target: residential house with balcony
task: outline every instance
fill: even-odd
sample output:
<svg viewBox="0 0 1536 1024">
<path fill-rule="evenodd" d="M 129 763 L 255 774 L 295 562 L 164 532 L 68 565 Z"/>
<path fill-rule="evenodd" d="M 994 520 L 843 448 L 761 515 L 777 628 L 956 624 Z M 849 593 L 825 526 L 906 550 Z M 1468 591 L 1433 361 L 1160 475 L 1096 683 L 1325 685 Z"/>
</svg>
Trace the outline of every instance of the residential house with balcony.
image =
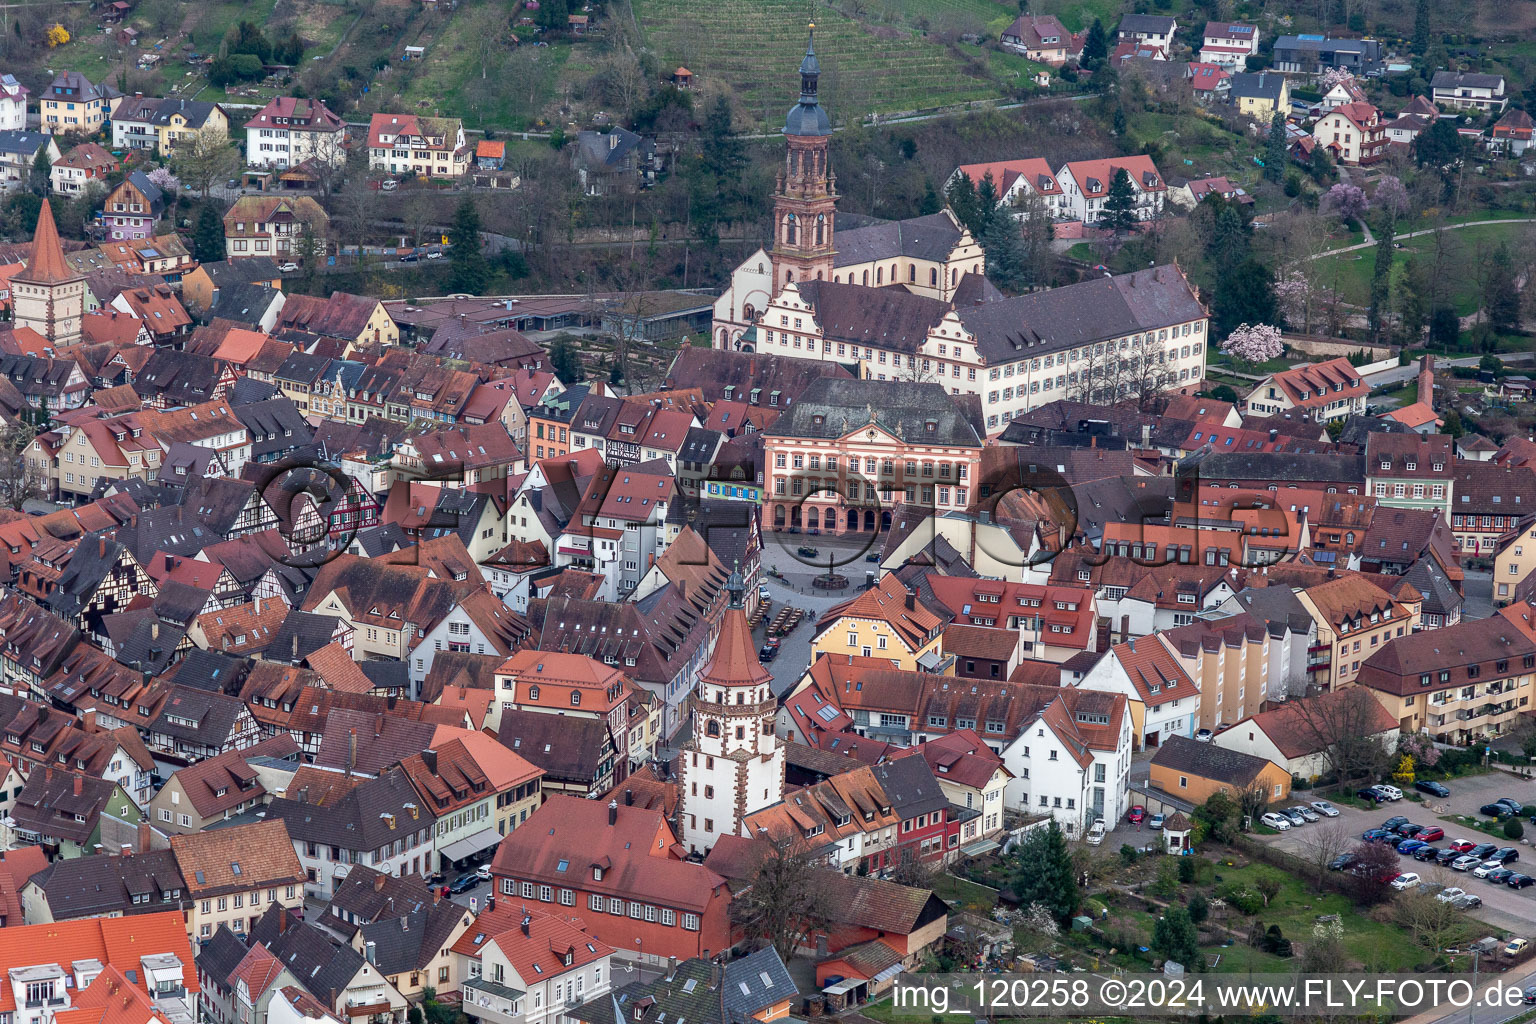
<svg viewBox="0 0 1536 1024">
<path fill-rule="evenodd" d="M 1316 144 L 1329 151 L 1337 163 L 1350 166 L 1368 166 L 1382 160 L 1388 152 L 1389 141 L 1386 134 L 1386 124 L 1377 108 L 1369 103 L 1357 101 L 1339 106 L 1323 115 L 1312 128 L 1312 137 Z"/>
<path fill-rule="evenodd" d="M 195 1024 L 199 983 L 181 914 L 171 909 L 156 913 L 33 925 L 11 924 L 0 933 L 0 966 L 8 980 L 0 989 L 0 1010 L 18 1024 L 45 1024 L 58 1018 L 115 1019 L 166 1024 Z"/>
<path fill-rule="evenodd" d="M 28 99 L 31 91 L 19 82 L 11 73 L 0 74 L 0 130 L 23 130 L 27 127 Z"/>
<path fill-rule="evenodd" d="M 227 138 L 229 122 L 224 110 L 216 103 L 195 100 L 154 98 L 137 95 L 120 101 L 112 114 L 112 148 L 119 150 L 145 150 L 164 159 L 172 155 L 179 144 L 207 129 Z"/>
<path fill-rule="evenodd" d="M 1121 694 L 1126 698 L 1132 719 L 1134 741 L 1138 749 L 1150 749 L 1171 736 L 1193 737 L 1200 715 L 1201 693 L 1180 662 L 1155 636 L 1131 639 L 1113 647 L 1079 678 L 1072 680 L 1072 685 L 1088 689 Z"/>
<path fill-rule="evenodd" d="M 1382 45 L 1379 40 L 1331 38 L 1314 35 L 1287 35 L 1276 38 L 1273 50 L 1274 69 L 1284 73 L 1321 75 L 1332 67 L 1350 71 L 1358 77 L 1379 65 L 1382 57 Z"/>
<path fill-rule="evenodd" d="M 117 783 L 76 772 L 45 766 L 41 771 L 33 771 L 15 802 L 11 814 L 17 839 L 22 843 L 42 845 L 54 859 L 68 859 L 94 854 L 103 837 L 104 818 L 109 816 L 135 829 L 143 817 L 133 800 Z"/>
<path fill-rule="evenodd" d="M 1038 15 L 1022 14 L 998 37 L 1002 48 L 1020 54 L 1033 61 L 1055 67 L 1060 67 L 1081 57 L 1085 35 L 1069 33 L 1054 15 Z"/>
<path fill-rule="evenodd" d="M 24 881 L 17 891 L 27 924 L 42 924 L 94 918 L 113 918 L 187 909 L 184 885 L 172 851 L 165 849 L 134 850 L 133 845 L 144 845 L 151 835 L 147 825 L 141 825 L 139 839 L 133 844 L 124 844 L 110 855 L 98 855 L 58 861 Z"/>
<path fill-rule="evenodd" d="M 1134 42 L 1162 48 L 1166 52 L 1172 48 L 1177 30 L 1176 20 L 1172 17 L 1142 14 L 1127 14 L 1122 17 L 1117 28 L 1115 39 L 1119 42 Z"/>
<path fill-rule="evenodd" d="M 250 747 L 229 751 L 175 771 L 150 801 L 149 814 L 158 829 L 171 834 L 195 833 L 261 806 L 273 798 L 263 780 L 264 772 L 251 761 L 268 758 L 288 761 L 298 768 L 299 748 L 291 736 L 284 734 L 263 740 Z M 213 611 L 210 616 L 223 614 Z"/>
<path fill-rule="evenodd" d="M 1007 207 L 1017 219 L 1024 220 L 1030 216 L 1027 207 L 1038 197 L 1046 215 L 1052 219 L 1064 219 L 1067 212 L 1067 199 L 1047 161 L 1042 158 L 960 165 L 948 180 L 952 183 L 959 174 L 969 177 L 974 187 L 980 185 L 989 173 L 992 177 L 999 207 Z"/>
<path fill-rule="evenodd" d="M 101 217 L 108 239 L 145 239 L 153 237 L 155 224 L 164 209 L 164 198 L 159 188 L 152 183 L 142 171 L 133 171 L 107 195 L 103 205 Z"/>
<path fill-rule="evenodd" d="M 1508 733 L 1529 711 L 1532 681 L 1536 676 L 1536 642 L 1502 615 L 1398 638 L 1365 662 L 1356 681 L 1360 688 L 1369 690 L 1405 731 L 1429 733 L 1436 741 L 1461 745 L 1480 742 Z"/>
<path fill-rule="evenodd" d="M 305 196 L 280 196 L 242 195 L 223 216 L 227 258 L 233 260 L 245 257 L 265 256 L 284 261 L 299 253 L 300 243 L 307 229 L 317 239 L 324 241 L 330 220 L 315 199 Z"/>
<path fill-rule="evenodd" d="M 400 765 L 423 803 L 436 818 L 434 843 L 438 859 L 433 871 L 460 871 L 475 857 L 496 846 L 504 836 L 521 824 L 540 803 L 540 769 L 503 745 L 479 732 L 466 731 L 464 737 L 453 739 L 404 758 Z"/>
<path fill-rule="evenodd" d="M 395 175 L 443 179 L 458 179 L 466 173 L 474 148 L 467 146 L 462 122 L 456 118 L 441 118 L 410 114 L 375 113 L 371 118 L 368 130 L 368 169 Z"/>
<path fill-rule="evenodd" d="M 980 812 L 977 816 L 964 820 L 959 834 L 960 850 L 963 855 L 970 845 L 996 835 L 1004 827 L 1002 814 L 1006 789 L 1012 775 L 1002 760 L 973 729 L 964 729 L 926 740 L 918 745 L 893 751 L 891 757 L 919 756 L 925 760 L 948 800 L 956 807 Z"/>
<path fill-rule="evenodd" d="M 586 1001 L 603 998 L 613 987 L 614 948 L 584 930 L 579 921 L 503 895 L 492 908 L 475 918 L 474 927 L 458 938 L 450 950 L 456 959 L 464 1010 L 486 1024 L 541 1024 L 569 1020 L 572 1010 Z"/>
<path fill-rule="evenodd" d="M 1245 73 L 1238 72 L 1231 75 L 1228 92 L 1229 99 L 1242 114 L 1268 125 L 1276 111 L 1290 112 L 1290 91 L 1289 80 L 1286 76 L 1272 72 Z"/>
<path fill-rule="evenodd" d="M 1317 622 L 1317 638 L 1308 652 L 1307 673 L 1309 688 L 1335 690 L 1351 685 L 1362 667 L 1384 644 L 1415 632 L 1419 618 L 1413 607 L 1395 599 L 1379 586 L 1359 574 L 1348 574 L 1302 590 L 1296 596 Z"/>
<path fill-rule="evenodd" d="M 1258 53 L 1260 33 L 1256 25 L 1249 24 L 1211 21 L 1207 23 L 1202 33 L 1202 44 L 1199 55 L 1200 62 L 1219 65 L 1240 70 L 1246 66 L 1246 59 Z"/>
<path fill-rule="evenodd" d="M 1265 417 L 1287 413 L 1297 417 L 1305 415 L 1322 422 L 1364 413 L 1369 388 L 1346 358 L 1340 357 L 1320 363 L 1301 366 L 1271 374 L 1261 379 L 1245 400 L 1244 413 Z"/>
<path fill-rule="evenodd" d="M 895 668 L 911 671 L 922 670 L 940 672 L 946 668 L 941 650 L 943 619 L 919 600 L 915 591 L 889 572 L 876 585 L 832 607 L 822 614 L 811 642 L 811 656 L 856 656 L 885 659 Z"/>
<path fill-rule="evenodd" d="M 345 122 L 318 100 L 277 96 L 245 124 L 247 165 L 254 168 L 284 170 L 311 159 L 332 169 L 339 170 L 346 163 Z"/>
<path fill-rule="evenodd" d="M 664 1024 L 668 1020 L 690 1020 L 697 1024 L 749 1024 L 787 1019 L 799 992 L 778 954 L 771 947 L 723 964 L 709 963 L 708 958 L 688 959 L 651 981 L 632 981 L 605 996 L 600 996 L 569 1010 L 566 1019 L 574 1024 Z M 840 899 L 841 904 L 855 901 Z"/>
<path fill-rule="evenodd" d="M 1504 110 L 1508 103 L 1504 77 L 1500 75 L 1447 70 L 1440 70 L 1435 72 L 1431 81 L 1431 99 L 1435 104 L 1451 109 L 1464 109 L 1499 112 Z"/>
<path fill-rule="evenodd" d="M 107 150 L 97 143 L 87 142 L 76 146 L 53 163 L 50 174 L 52 188 L 55 193 L 74 196 L 82 194 L 91 182 L 103 182 L 120 167 L 117 159 Z"/>
<path fill-rule="evenodd" d="M 1132 210 L 1137 221 L 1149 221 L 1161 216 L 1168 189 L 1166 181 L 1148 156 L 1137 155 L 1097 160 L 1067 162 L 1054 175 L 1065 198 L 1063 213 L 1068 218 L 1088 224 L 1097 223 L 1104 215 L 1105 203 L 1114 180 L 1123 169 L 1131 183 L 1135 199 Z"/>
<path fill-rule="evenodd" d="M 26 186 L 35 161 L 40 152 L 46 153 L 50 161 L 58 161 L 61 157 L 56 140 L 45 133 L 16 130 L 0 130 L 0 187 L 8 191 L 15 191 Z"/>
<path fill-rule="evenodd" d="M 56 76 L 49 86 L 40 94 L 39 119 L 42 132 L 49 134 L 75 133 L 88 136 L 94 134 L 104 126 L 123 98 L 120 92 L 104 81 L 100 84 L 93 84 L 81 72 L 67 71 Z"/>
</svg>

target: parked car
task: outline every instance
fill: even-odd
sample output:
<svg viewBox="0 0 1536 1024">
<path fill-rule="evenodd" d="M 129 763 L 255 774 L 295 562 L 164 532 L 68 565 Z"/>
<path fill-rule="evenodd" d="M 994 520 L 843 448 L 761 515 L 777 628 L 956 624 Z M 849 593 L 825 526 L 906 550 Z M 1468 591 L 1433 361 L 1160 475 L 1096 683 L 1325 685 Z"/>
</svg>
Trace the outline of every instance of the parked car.
<svg viewBox="0 0 1536 1024">
<path fill-rule="evenodd" d="M 1442 828 L 1438 826 L 1427 826 L 1415 835 L 1414 837 L 1426 842 L 1434 842 L 1444 838 L 1444 832 Z"/>
<path fill-rule="evenodd" d="M 1299 827 L 1307 824 L 1307 820 L 1300 812 L 1297 808 L 1286 808 L 1278 812 L 1282 814 L 1290 821 L 1293 826 Z"/>
<path fill-rule="evenodd" d="M 760 583 L 758 588 L 759 600 L 765 602 L 771 600 L 771 593 L 766 583 Z"/>
<path fill-rule="evenodd" d="M 1513 815 L 1520 815 L 1523 811 L 1523 805 L 1516 801 L 1507 797 L 1499 798 L 1494 802 L 1503 805 L 1509 808 L 1509 813 Z"/>
<path fill-rule="evenodd" d="M 1492 884 L 1504 884 L 1515 872 L 1511 869 L 1507 867 L 1499 867 L 1489 872 L 1485 879 Z"/>
<path fill-rule="evenodd" d="M 1506 957 L 1514 957 L 1519 955 L 1525 951 L 1529 945 L 1529 940 L 1524 938 L 1514 938 L 1508 943 L 1503 952 Z"/>
<path fill-rule="evenodd" d="M 1390 800 L 1394 801 L 1402 799 L 1402 791 L 1396 787 L 1385 783 L 1379 783 L 1373 787 L 1386 796 Z"/>
<path fill-rule="evenodd" d="M 380 184 L 380 189 L 385 192 L 392 192 L 397 190 L 399 186 L 399 182 L 394 179 L 386 179 Z"/>
<path fill-rule="evenodd" d="M 770 662 L 775 658 L 779 652 L 779 646 L 776 644 L 772 645 L 766 645 L 759 650 L 759 658 L 760 662 Z"/>
<path fill-rule="evenodd" d="M 1459 887 L 1452 886 L 1443 889 L 1434 897 L 1441 902 L 1451 902 L 1457 897 L 1465 894 L 1465 890 Z"/>
<path fill-rule="evenodd" d="M 492 878 L 490 864 L 479 866 L 475 873 L 478 878 L 487 881 Z"/>
<path fill-rule="evenodd" d="M 1451 863 L 1452 870 L 1464 872 L 1480 866 L 1481 862 L 1477 857 L 1470 855 L 1464 855 Z"/>
<path fill-rule="evenodd" d="M 1512 888 L 1521 889 L 1528 887 L 1536 883 L 1536 879 L 1530 875 L 1518 872 L 1513 874 L 1506 880 L 1508 885 Z"/>
<path fill-rule="evenodd" d="M 1390 846 L 1395 850 L 1400 848 L 1402 844 L 1414 842 L 1411 838 L 1391 833 L 1382 841 Z"/>
<path fill-rule="evenodd" d="M 1127 810 L 1126 820 L 1133 824 L 1139 824 L 1145 820 L 1146 814 L 1145 807 L 1140 805 L 1134 805 Z"/>
<path fill-rule="evenodd" d="M 1481 860 L 1487 859 L 1498 847 L 1492 843 L 1480 843 L 1467 852 L 1472 855 L 1477 857 Z"/>
<path fill-rule="evenodd" d="M 1153 814 L 1148 822 L 1148 828 L 1154 830 L 1160 830 L 1164 827 L 1165 817 L 1163 814 Z"/>
<path fill-rule="evenodd" d="M 1086 842 L 1090 845 L 1096 846 L 1102 844 L 1106 834 L 1106 830 L 1102 820 L 1096 820 L 1090 828 L 1086 836 Z"/>
<path fill-rule="evenodd" d="M 481 880 L 476 874 L 472 873 L 461 875 L 448 886 L 450 893 L 455 894 L 466 892 L 476 887 L 480 884 Z"/>
<path fill-rule="evenodd" d="M 1451 901 L 1454 908 L 1461 910 L 1465 910 L 1475 908 L 1481 906 L 1482 902 L 1481 897 L 1471 893 L 1464 893 Z"/>
<path fill-rule="evenodd" d="M 1435 859 L 1437 864 L 1445 866 L 1449 866 L 1465 855 L 1461 852 L 1453 849 L 1441 849 L 1436 855 Z"/>
<path fill-rule="evenodd" d="M 1324 800 L 1317 800 L 1311 802 L 1310 806 L 1318 813 L 1323 816 L 1331 818 L 1341 815 L 1338 809 L 1328 801 Z"/>
<path fill-rule="evenodd" d="M 1435 847 L 1426 843 L 1412 852 L 1413 859 L 1421 861 L 1431 861 L 1436 860 L 1438 856 L 1442 851 Z"/>
<path fill-rule="evenodd" d="M 820 553 L 818 548 L 806 545 L 803 545 L 797 548 L 797 552 L 801 557 L 814 558 Z"/>
<path fill-rule="evenodd" d="M 1398 826 L 1393 830 L 1398 834 L 1408 838 L 1416 838 L 1420 832 L 1424 831 L 1426 827 L 1410 822 Z"/>
<path fill-rule="evenodd" d="M 1373 803 L 1383 802 L 1387 799 L 1383 794 L 1371 787 L 1367 787 L 1356 791 L 1356 797 Z"/>
<path fill-rule="evenodd" d="M 1503 868 L 1503 863 L 1500 861 L 1487 860 L 1482 863 L 1472 871 L 1473 876 L 1486 879 L 1494 872 Z"/>
<path fill-rule="evenodd" d="M 1501 803 L 1491 803 L 1483 805 L 1479 808 L 1479 813 L 1492 818 L 1499 819 L 1506 817 L 1511 816 L 1515 813 L 1510 809 L 1508 805 Z"/>
<path fill-rule="evenodd" d="M 1468 852 L 1474 848 L 1476 844 L 1469 840 L 1459 838 L 1450 840 L 1448 845 L 1448 849 L 1461 853 Z"/>
<path fill-rule="evenodd" d="M 1536 1004 L 1536 985 L 1525 987 L 1523 994 L 1523 1000 L 1526 1005 Z"/>
<path fill-rule="evenodd" d="M 1300 813 L 1306 822 L 1316 822 L 1320 820 L 1320 815 L 1313 809 L 1306 805 L 1296 805 L 1289 809 L 1292 812 Z"/>
<path fill-rule="evenodd" d="M 1403 891 L 1418 886 L 1422 880 L 1420 876 L 1414 872 L 1408 872 L 1401 874 L 1390 883 L 1394 890 Z"/>
<path fill-rule="evenodd" d="M 1418 791 L 1442 798 L 1450 797 L 1450 793 L 1449 789 L 1439 782 L 1425 780 L 1416 782 L 1413 787 Z"/>
<path fill-rule="evenodd" d="M 298 264 L 291 262 L 287 262 L 280 265 L 279 268 L 280 272 L 285 273 L 290 273 L 297 272 L 299 268 Z"/>
<path fill-rule="evenodd" d="M 1366 831 L 1361 836 L 1362 841 L 1369 842 L 1380 842 L 1394 834 L 1386 830 L 1377 828 Z"/>
<path fill-rule="evenodd" d="M 398 260 L 403 263 L 410 263 L 419 262 L 420 258 L 419 254 L 413 252 L 402 255 Z"/>
<path fill-rule="evenodd" d="M 440 250 L 434 250 L 428 252 L 425 257 L 429 260 L 437 260 L 442 258 L 443 254 Z"/>
<path fill-rule="evenodd" d="M 1428 845 L 1412 838 L 1401 838 L 1396 847 L 1398 853 L 1402 855 L 1407 856 Z"/>
<path fill-rule="evenodd" d="M 1390 831 L 1395 831 L 1398 827 L 1409 823 L 1409 819 L 1404 816 L 1394 816 L 1383 823 L 1381 828 Z"/>
<path fill-rule="evenodd" d="M 1268 812 L 1261 816 L 1260 820 L 1262 824 L 1278 831 L 1284 831 L 1289 830 L 1292 826 L 1289 819 L 1275 812 Z"/>
<path fill-rule="evenodd" d="M 1356 862 L 1358 858 L 1354 853 L 1342 853 L 1328 864 L 1330 870 L 1340 871 L 1348 868 Z"/>
<path fill-rule="evenodd" d="M 1198 742 L 1210 742 L 1213 737 L 1213 733 L 1208 729 L 1202 728 L 1195 733 L 1194 738 Z"/>
<path fill-rule="evenodd" d="M 1503 864 L 1507 864 L 1515 862 L 1519 860 L 1519 851 L 1513 847 L 1505 847 L 1499 849 L 1488 857 L 1489 860 L 1497 861 Z"/>
</svg>

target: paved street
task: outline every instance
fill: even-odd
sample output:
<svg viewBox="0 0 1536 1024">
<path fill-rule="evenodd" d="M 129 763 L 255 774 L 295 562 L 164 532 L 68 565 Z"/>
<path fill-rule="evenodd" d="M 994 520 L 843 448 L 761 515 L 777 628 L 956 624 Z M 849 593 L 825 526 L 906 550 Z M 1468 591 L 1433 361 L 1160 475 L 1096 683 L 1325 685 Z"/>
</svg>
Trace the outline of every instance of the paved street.
<svg viewBox="0 0 1536 1024">
<path fill-rule="evenodd" d="M 1367 811 L 1340 805 L 1341 817 L 1292 829 L 1275 836 L 1259 837 L 1263 841 L 1306 858 L 1308 837 L 1331 824 L 1342 827 L 1353 845 L 1362 833 L 1399 814 L 1418 824 L 1443 826 L 1447 839 L 1431 844 L 1443 850 L 1451 840 L 1464 838 L 1477 843 L 1488 842 L 1516 846 L 1522 859 L 1511 867 L 1528 873 L 1536 868 L 1536 850 L 1531 850 L 1528 840 L 1509 842 L 1439 820 L 1442 814 L 1463 813 L 1476 815 L 1478 807 L 1506 795 L 1523 802 L 1531 798 L 1531 786 L 1499 771 L 1447 782 L 1452 795 L 1443 801 L 1427 796 L 1427 804 L 1418 804 L 1408 798 Z M 1416 862 L 1410 857 L 1402 857 L 1402 870 L 1418 872 L 1428 883 L 1460 887 L 1481 897 L 1484 904 L 1470 915 L 1496 928 L 1506 929 L 1516 935 L 1529 935 L 1536 931 L 1536 887 L 1519 891 L 1427 862 Z M 1318 795 L 1299 791 L 1291 804 L 1308 802 Z"/>
<path fill-rule="evenodd" d="M 866 554 L 879 551 L 880 539 L 870 543 L 866 534 L 850 539 L 767 531 L 762 558 L 764 568 L 774 568 L 783 574 L 782 580 L 764 575 L 774 605 L 756 634 L 760 643 L 774 614 L 787 603 L 818 615 L 863 589 L 867 571 L 878 571 L 875 563 L 865 561 Z M 782 639 L 779 654 L 767 666 L 774 678 L 774 692 L 781 696 L 801 678 L 810 661 L 810 643 L 819 624 L 809 621 L 809 613 L 791 633 Z M 813 588 L 811 580 L 825 571 L 829 557 L 835 572 L 848 578 L 850 586 L 844 590 L 826 591 Z M 815 547 L 819 552 L 815 566 L 796 552 L 800 546 Z"/>
</svg>

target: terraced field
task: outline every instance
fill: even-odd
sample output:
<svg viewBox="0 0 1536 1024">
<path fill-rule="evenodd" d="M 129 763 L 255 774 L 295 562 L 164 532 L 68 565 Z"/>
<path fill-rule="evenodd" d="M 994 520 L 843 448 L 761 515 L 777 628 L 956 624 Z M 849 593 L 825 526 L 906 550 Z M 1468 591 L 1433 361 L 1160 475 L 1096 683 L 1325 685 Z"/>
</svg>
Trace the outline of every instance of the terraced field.
<svg viewBox="0 0 1536 1024">
<path fill-rule="evenodd" d="M 980 28 L 993 21 L 1006 28 L 1009 10 L 992 0 L 867 0 L 862 23 L 821 5 L 815 8 L 817 52 L 823 68 L 822 101 L 836 121 L 855 119 L 872 113 L 914 109 L 1003 96 L 1005 88 L 987 71 L 973 73 L 956 53 L 933 37 L 946 11 L 970 20 Z M 634 0 L 635 16 L 663 65 L 682 64 L 704 79 L 725 80 L 750 116 L 768 126 L 780 121 L 798 91 L 795 70 L 804 51 L 808 10 L 804 0 L 714 0 L 708 21 L 700 18 L 697 0 Z M 926 16 L 931 27 L 929 34 L 910 20 Z M 884 11 L 889 20 L 870 25 Z"/>
</svg>

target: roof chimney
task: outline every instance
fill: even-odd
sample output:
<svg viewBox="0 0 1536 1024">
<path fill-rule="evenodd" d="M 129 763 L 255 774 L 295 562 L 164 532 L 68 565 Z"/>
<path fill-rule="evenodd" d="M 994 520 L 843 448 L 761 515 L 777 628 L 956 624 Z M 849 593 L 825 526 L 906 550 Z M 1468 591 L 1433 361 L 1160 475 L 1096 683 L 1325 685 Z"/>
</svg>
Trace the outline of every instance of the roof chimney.
<svg viewBox="0 0 1536 1024">
<path fill-rule="evenodd" d="M 437 772 L 437 752 L 433 748 L 428 748 L 421 751 L 421 756 L 429 771 L 435 775 Z"/>
<path fill-rule="evenodd" d="M 77 774 L 73 776 L 73 795 L 77 797 L 81 796 L 83 792 L 83 777 Z"/>
<path fill-rule="evenodd" d="M 374 880 L 374 890 L 377 892 L 382 892 L 386 884 L 386 880 L 387 876 L 382 873 L 379 873 Z"/>
<path fill-rule="evenodd" d="M 377 961 L 376 942 L 372 941 L 368 941 L 365 945 L 365 953 L 368 963 L 377 966 Z"/>
<path fill-rule="evenodd" d="M 910 611 L 915 609 L 915 591 L 909 587 L 906 592 L 905 597 L 905 608 Z"/>
<path fill-rule="evenodd" d="M 611 800 L 608 806 L 608 823 L 610 827 L 616 825 L 618 813 L 618 805 L 617 800 Z"/>
<path fill-rule="evenodd" d="M 138 836 L 137 853 L 144 854 L 151 850 L 152 828 L 149 822 L 145 821 L 140 823 L 138 827 Z"/>
<path fill-rule="evenodd" d="M 348 744 L 348 751 L 346 767 L 346 776 L 350 777 L 355 768 L 357 749 L 357 733 L 355 728 L 349 729 Z"/>
<path fill-rule="evenodd" d="M 530 937 L 531 927 L 531 915 L 525 913 L 520 923 L 520 927 L 522 934 L 526 937 Z"/>
<path fill-rule="evenodd" d="M 634 802 L 634 797 L 632 789 L 625 789 L 625 806 L 633 806 Z"/>
<path fill-rule="evenodd" d="M 296 632 L 292 639 L 292 656 L 296 663 L 299 656 L 299 637 Z"/>
</svg>

